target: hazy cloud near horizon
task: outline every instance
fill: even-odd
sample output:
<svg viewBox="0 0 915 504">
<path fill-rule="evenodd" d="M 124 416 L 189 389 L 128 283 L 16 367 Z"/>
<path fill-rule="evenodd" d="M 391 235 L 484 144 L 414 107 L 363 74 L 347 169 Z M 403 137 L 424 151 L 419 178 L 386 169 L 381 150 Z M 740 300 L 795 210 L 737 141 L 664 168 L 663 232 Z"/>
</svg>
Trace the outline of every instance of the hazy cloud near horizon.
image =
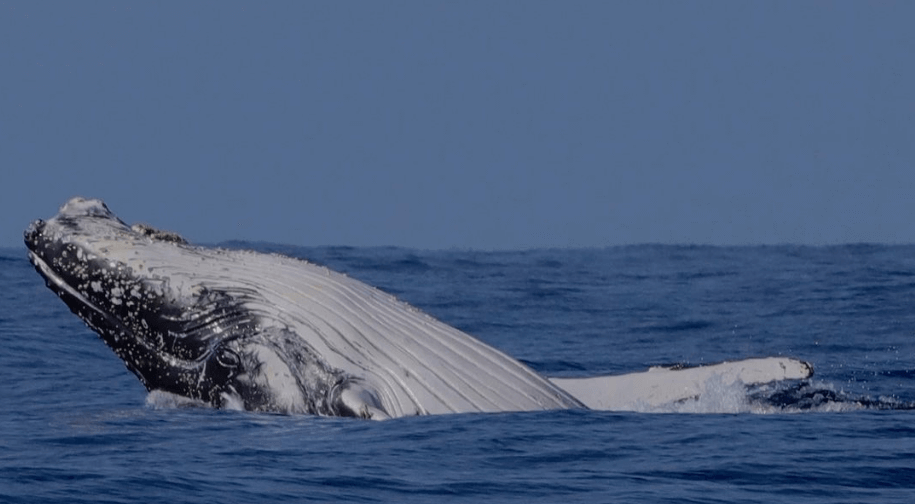
<svg viewBox="0 0 915 504">
<path fill-rule="evenodd" d="M 127 222 L 140 221 L 179 232 L 195 243 L 239 239 L 306 245 L 394 245 L 425 248 L 516 248 L 538 246 L 598 246 L 637 243 L 915 243 L 915 29 L 915 2 L 358 2 L 229 2 L 0 2 L 0 60 L 4 73 L 0 96 L 0 246 L 20 246 L 22 231 L 32 219 L 49 217 L 70 196 L 100 197 Z"/>
</svg>

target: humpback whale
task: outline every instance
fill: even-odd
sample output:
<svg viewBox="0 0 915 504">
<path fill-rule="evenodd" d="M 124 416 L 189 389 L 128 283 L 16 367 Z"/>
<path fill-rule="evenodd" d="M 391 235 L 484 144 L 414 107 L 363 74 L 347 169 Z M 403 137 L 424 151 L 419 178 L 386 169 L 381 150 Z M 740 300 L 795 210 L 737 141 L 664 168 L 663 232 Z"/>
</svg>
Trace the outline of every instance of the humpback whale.
<svg viewBox="0 0 915 504">
<path fill-rule="evenodd" d="M 117 218 L 100 199 L 72 198 L 51 219 L 34 221 L 23 234 L 30 261 L 52 291 L 108 345 L 149 391 L 162 391 L 217 408 L 383 419 L 413 415 L 585 408 L 615 410 L 687 400 L 703 394 L 703 383 L 713 376 L 726 383 L 753 384 L 810 377 L 811 365 L 789 357 L 748 359 L 692 368 L 653 368 L 643 373 L 579 378 L 546 378 L 510 356 L 365 283 L 307 261 L 274 254 L 196 246 L 176 234 L 141 224 L 129 225 Z"/>
</svg>

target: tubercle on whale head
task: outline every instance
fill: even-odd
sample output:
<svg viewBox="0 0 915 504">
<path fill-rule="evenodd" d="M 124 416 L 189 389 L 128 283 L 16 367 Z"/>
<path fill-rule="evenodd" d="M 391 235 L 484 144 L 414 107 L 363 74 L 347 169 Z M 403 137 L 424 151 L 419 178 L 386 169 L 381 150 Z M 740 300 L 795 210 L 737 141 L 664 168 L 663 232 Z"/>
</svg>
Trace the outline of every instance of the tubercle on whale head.
<svg viewBox="0 0 915 504">
<path fill-rule="evenodd" d="M 74 197 L 62 205 L 55 216 L 47 220 L 36 220 L 29 225 L 24 236 L 26 245 L 33 249 L 30 244 L 37 245 L 37 241 L 42 239 L 50 243 L 58 242 L 65 243 L 71 242 L 82 243 L 85 247 L 95 243 L 101 249 L 107 241 L 110 245 L 157 242 L 179 244 L 187 244 L 186 240 L 176 233 L 160 230 L 144 224 L 129 226 L 117 217 L 102 200 L 78 197 Z M 54 229 L 47 230 L 46 226 Z"/>
</svg>

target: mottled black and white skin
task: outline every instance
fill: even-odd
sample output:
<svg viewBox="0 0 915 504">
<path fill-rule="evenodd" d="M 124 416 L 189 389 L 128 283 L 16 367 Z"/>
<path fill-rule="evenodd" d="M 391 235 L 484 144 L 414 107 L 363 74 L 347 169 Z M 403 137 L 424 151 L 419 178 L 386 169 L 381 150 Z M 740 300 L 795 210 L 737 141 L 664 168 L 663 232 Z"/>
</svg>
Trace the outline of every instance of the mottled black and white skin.
<svg viewBox="0 0 915 504">
<path fill-rule="evenodd" d="M 34 221 L 24 234 L 30 260 L 52 290 L 118 355 L 149 391 L 167 392 L 218 408 L 385 419 L 410 415 L 582 408 L 627 409 L 627 405 L 683 400 L 701 393 L 701 382 L 713 374 L 745 383 L 804 378 L 812 373 L 808 364 L 789 358 L 752 359 L 685 371 L 665 369 L 614 377 L 563 379 L 543 377 L 511 357 L 362 282 L 305 261 L 278 255 L 193 246 L 176 234 L 141 225 L 129 226 L 117 218 L 101 200 L 73 198 L 52 219 Z"/>
</svg>

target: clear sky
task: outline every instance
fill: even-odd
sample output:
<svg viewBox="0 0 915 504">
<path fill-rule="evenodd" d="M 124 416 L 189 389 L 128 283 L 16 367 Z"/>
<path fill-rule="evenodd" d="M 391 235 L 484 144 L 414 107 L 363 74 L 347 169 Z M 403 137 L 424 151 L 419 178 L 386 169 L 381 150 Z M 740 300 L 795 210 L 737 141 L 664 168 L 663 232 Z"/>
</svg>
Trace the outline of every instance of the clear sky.
<svg viewBox="0 0 915 504">
<path fill-rule="evenodd" d="M 140 221 L 178 232 L 196 243 L 245 238 L 300 245 L 396 245 L 413 247 L 498 249 L 549 246 L 597 246 L 651 242 L 717 244 L 886 242 L 915 244 L 915 2 L 907 1 L 495 1 L 213 2 L 28 2 L 0 1 L 0 246 L 21 246 L 21 233 L 32 219 L 51 216 L 69 196 L 100 197 L 128 223 Z"/>
</svg>

